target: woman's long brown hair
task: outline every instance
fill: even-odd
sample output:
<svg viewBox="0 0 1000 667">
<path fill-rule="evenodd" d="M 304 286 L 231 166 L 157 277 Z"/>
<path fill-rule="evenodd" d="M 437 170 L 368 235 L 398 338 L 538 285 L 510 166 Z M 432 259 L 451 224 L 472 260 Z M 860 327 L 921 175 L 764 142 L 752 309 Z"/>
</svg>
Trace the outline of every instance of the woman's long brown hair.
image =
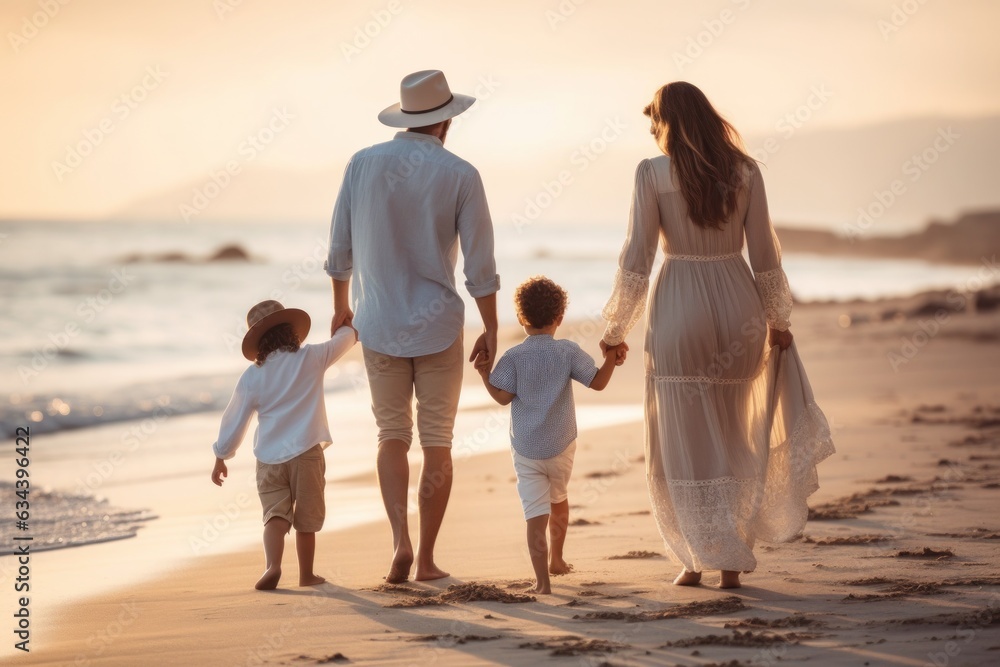
<svg viewBox="0 0 1000 667">
<path fill-rule="evenodd" d="M 735 128 L 716 111 L 702 91 L 692 84 L 680 81 L 661 86 L 644 112 L 653 122 L 651 130 L 656 136 L 662 150 L 669 155 L 692 221 L 703 227 L 720 228 L 736 208 L 740 192 L 746 186 L 745 167 L 754 163 L 743 149 L 743 142 Z"/>
</svg>

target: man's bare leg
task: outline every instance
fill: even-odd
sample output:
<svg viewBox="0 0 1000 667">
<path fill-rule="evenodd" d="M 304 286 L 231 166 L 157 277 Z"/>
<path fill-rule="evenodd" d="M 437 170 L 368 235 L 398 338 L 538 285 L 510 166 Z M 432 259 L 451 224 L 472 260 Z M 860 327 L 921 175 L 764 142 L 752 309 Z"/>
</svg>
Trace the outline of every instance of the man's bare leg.
<svg viewBox="0 0 1000 667">
<path fill-rule="evenodd" d="M 290 523 L 285 519 L 278 517 L 273 517 L 264 525 L 263 538 L 263 543 L 265 555 L 265 572 L 255 584 L 255 590 L 272 590 L 276 588 L 281 576 L 281 566 L 284 544 L 284 539 L 290 527 Z"/>
<path fill-rule="evenodd" d="M 400 583 L 408 579 L 410 568 L 413 562 L 413 551 L 408 531 L 407 506 L 409 467 L 407 458 L 408 444 L 400 440 L 387 440 L 380 443 L 377 458 L 377 475 L 384 504 L 391 527 L 394 553 L 388 574 L 385 578 L 387 583 Z"/>
<path fill-rule="evenodd" d="M 418 498 L 420 520 L 415 579 L 419 581 L 444 578 L 450 574 L 437 567 L 434 561 L 434 546 L 444 517 L 451 491 L 453 474 L 451 451 L 449 447 L 424 447 L 423 452 L 423 462 L 421 470 Z"/>
</svg>

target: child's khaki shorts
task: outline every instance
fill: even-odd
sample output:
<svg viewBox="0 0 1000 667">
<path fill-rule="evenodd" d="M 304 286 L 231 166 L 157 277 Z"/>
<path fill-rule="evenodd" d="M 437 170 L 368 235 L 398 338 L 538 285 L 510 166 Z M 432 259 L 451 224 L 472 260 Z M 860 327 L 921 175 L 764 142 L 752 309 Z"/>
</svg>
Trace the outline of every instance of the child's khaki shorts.
<svg viewBox="0 0 1000 667">
<path fill-rule="evenodd" d="M 325 458 L 322 446 L 318 444 L 291 460 L 278 464 L 268 464 L 257 461 L 256 474 L 257 487 L 263 510 L 263 520 L 265 524 L 274 517 L 284 518 L 299 532 L 319 532 L 325 520 Z"/>
</svg>

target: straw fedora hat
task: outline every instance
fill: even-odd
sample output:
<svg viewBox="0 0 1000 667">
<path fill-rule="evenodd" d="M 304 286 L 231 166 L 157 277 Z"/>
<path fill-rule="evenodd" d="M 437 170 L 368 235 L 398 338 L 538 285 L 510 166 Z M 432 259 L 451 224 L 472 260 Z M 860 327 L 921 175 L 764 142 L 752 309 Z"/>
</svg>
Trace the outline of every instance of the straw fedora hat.
<svg viewBox="0 0 1000 667">
<path fill-rule="evenodd" d="M 452 93 L 443 72 L 439 70 L 425 70 L 410 74 L 403 78 L 400 87 L 400 102 L 385 109 L 378 115 L 378 120 L 385 125 L 398 128 L 412 128 L 432 125 L 456 116 L 468 109 L 476 101 L 475 97 Z"/>
<path fill-rule="evenodd" d="M 291 325 L 300 343 L 305 339 L 310 329 L 311 323 L 309 315 L 303 310 L 292 308 L 285 308 L 276 300 L 265 300 L 253 306 L 247 314 L 248 331 L 245 336 L 242 343 L 242 353 L 250 361 L 256 360 L 260 339 L 270 329 L 280 324 L 287 323 Z"/>
</svg>

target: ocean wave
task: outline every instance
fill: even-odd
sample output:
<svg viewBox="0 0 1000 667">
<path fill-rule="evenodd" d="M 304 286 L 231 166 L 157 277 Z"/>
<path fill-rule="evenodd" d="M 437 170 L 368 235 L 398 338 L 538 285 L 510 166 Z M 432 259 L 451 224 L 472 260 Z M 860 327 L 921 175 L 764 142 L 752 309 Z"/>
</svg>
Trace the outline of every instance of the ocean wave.
<svg viewBox="0 0 1000 667">
<path fill-rule="evenodd" d="M 29 425 L 34 433 L 40 434 L 150 418 L 159 420 L 171 416 L 224 408 L 236 382 L 231 375 L 212 377 L 184 378 L 165 382 L 149 383 L 86 393 L 65 392 L 32 394 L 13 394 L 0 401 L 0 437 L 7 439 L 13 438 L 16 427 Z"/>
<path fill-rule="evenodd" d="M 55 491 L 39 491 L 32 490 L 30 500 L 32 511 L 27 530 L 18 531 L 14 521 L 0 522 L 0 556 L 17 553 L 17 544 L 29 544 L 32 552 L 79 546 L 129 538 L 134 537 L 144 524 L 159 517 L 146 510 L 125 509 L 113 507 L 105 500 L 99 500 L 92 496 L 76 495 Z M 15 487 L 13 483 L 0 481 L 0 492 L 5 497 L 15 497 Z M 14 541 L 13 537 L 23 537 L 31 535 L 31 542 Z"/>
<path fill-rule="evenodd" d="M 152 419 L 158 421 L 174 416 L 224 409 L 230 398 L 238 376 L 231 373 L 213 376 L 184 377 L 172 380 L 137 384 L 105 390 L 82 393 L 66 392 L 30 394 L 13 394 L 0 398 L 0 439 L 12 441 L 17 427 L 30 426 L 33 434 L 38 434 L 105 425 L 111 423 Z M 326 389 L 334 391 L 344 390 L 350 387 L 349 379 L 327 380 Z"/>
</svg>

